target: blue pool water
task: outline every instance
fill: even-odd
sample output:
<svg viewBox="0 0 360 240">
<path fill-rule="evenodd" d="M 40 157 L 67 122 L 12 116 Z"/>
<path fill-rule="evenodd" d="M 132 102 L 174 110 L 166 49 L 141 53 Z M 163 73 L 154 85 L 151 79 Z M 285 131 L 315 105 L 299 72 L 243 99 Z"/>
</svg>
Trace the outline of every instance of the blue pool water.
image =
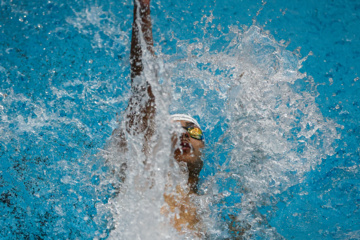
<svg viewBox="0 0 360 240">
<path fill-rule="evenodd" d="M 203 217 L 212 239 L 360 239 L 360 234 L 360 94 L 360 3 L 352 0 L 340 1 L 261 1 L 255 0 L 152 1 L 153 32 L 161 73 L 157 98 L 162 112 L 188 112 L 196 118 L 205 129 L 207 145 L 200 185 L 206 210 Z M 106 163 L 104 153 L 112 131 L 117 127 L 130 95 L 129 74 L 129 54 L 133 5 L 131 0 L 115 1 L 24 1 L 2 0 L 0 6 L 0 213 L 0 239 L 133 239 L 136 228 L 128 224 L 130 215 L 138 216 L 135 202 L 123 215 L 124 203 L 115 199 L 109 173 L 112 166 Z M 152 216 L 152 212 L 147 210 L 143 219 Z"/>
</svg>

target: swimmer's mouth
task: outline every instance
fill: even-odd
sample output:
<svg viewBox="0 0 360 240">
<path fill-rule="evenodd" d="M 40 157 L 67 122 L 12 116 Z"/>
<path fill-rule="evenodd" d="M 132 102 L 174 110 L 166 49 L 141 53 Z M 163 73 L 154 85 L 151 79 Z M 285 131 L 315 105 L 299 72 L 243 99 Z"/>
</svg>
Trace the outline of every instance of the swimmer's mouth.
<svg viewBox="0 0 360 240">
<path fill-rule="evenodd" d="M 186 142 L 181 142 L 181 145 L 180 143 L 181 148 L 183 151 L 187 151 L 191 150 L 192 147 L 190 143 Z"/>
</svg>

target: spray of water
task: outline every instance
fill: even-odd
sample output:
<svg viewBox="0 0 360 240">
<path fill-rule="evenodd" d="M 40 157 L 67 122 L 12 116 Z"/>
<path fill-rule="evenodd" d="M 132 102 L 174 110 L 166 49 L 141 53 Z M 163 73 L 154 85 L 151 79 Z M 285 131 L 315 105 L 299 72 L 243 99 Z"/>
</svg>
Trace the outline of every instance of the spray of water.
<svg viewBox="0 0 360 240">
<path fill-rule="evenodd" d="M 180 185 L 183 178 L 178 166 L 171 158 L 170 138 L 164 129 L 169 130 L 167 119 L 169 112 L 186 112 L 198 117 L 205 126 L 208 134 L 204 160 L 206 173 L 203 173 L 202 190 L 203 194 L 196 199 L 207 236 L 220 239 L 238 237 L 249 239 L 257 238 L 276 239 L 283 238 L 267 222 L 267 218 L 273 213 L 277 202 L 277 195 L 292 186 L 302 181 L 304 174 L 320 163 L 322 159 L 333 153 L 332 142 L 337 137 L 336 126 L 333 122 L 323 118 L 315 102 L 316 87 L 311 78 L 300 72 L 301 64 L 306 58 L 302 59 L 296 54 L 286 50 L 286 46 L 276 41 L 268 34 L 255 25 L 242 31 L 232 26 L 230 33 L 222 35 L 232 41 L 220 51 L 210 51 L 217 42 L 207 39 L 193 43 L 179 40 L 177 46 L 180 50 L 177 57 L 161 55 L 157 61 L 149 63 L 148 74 L 151 83 L 156 90 L 157 108 L 157 129 L 163 131 L 156 133 L 156 143 L 153 148 L 150 164 L 144 165 L 145 157 L 141 150 L 141 143 L 138 139 L 126 136 L 129 147 L 128 152 L 119 152 L 114 144 L 108 150 L 111 154 L 106 157 L 118 174 L 124 162 L 128 165 L 118 194 L 107 204 L 103 204 L 102 209 L 110 208 L 112 215 L 112 238 L 131 239 L 140 237 L 142 239 L 184 239 L 187 235 L 179 235 L 169 223 L 170 219 L 161 213 L 161 209 L 165 204 L 163 197 L 170 176 L 177 176 L 175 183 Z M 269 211 L 264 214 L 261 210 L 267 207 Z M 119 184 L 121 177 L 112 183 Z"/>
<path fill-rule="evenodd" d="M 69 172 L 78 176 L 76 182 L 89 171 L 93 171 L 94 178 L 86 180 L 93 181 L 98 193 L 107 188 L 111 196 L 106 200 L 97 202 L 95 222 L 100 226 L 106 225 L 106 230 L 98 232 L 98 238 L 105 238 L 109 232 L 109 239 L 191 239 L 204 236 L 195 236 L 190 233 L 179 234 L 170 223 L 175 214 L 165 215 L 162 210 L 166 205 L 163 193 L 173 193 L 178 185 L 186 191 L 186 179 L 181 166 L 171 158 L 169 113 L 188 113 L 199 120 L 206 133 L 206 147 L 203 158 L 204 166 L 200 188 L 201 195 L 192 199 L 202 219 L 202 229 L 210 239 L 258 239 L 279 239 L 283 238 L 266 222 L 276 210 L 277 195 L 301 181 L 305 173 L 317 166 L 326 156 L 333 154 L 332 142 L 338 137 L 335 123 L 323 118 L 315 101 L 317 95 L 316 86 L 310 76 L 300 72 L 302 62 L 307 59 L 287 50 L 284 44 L 273 39 L 270 34 L 255 25 L 241 30 L 231 25 L 229 33 L 222 33 L 220 26 L 216 37 L 212 36 L 214 29 L 211 25 L 212 15 L 203 19 L 198 27 L 204 29 L 204 37 L 193 41 L 177 39 L 175 55 L 166 55 L 158 48 L 158 58 L 147 62 L 145 76 L 153 87 L 157 105 L 156 131 L 152 140 L 151 153 L 146 156 L 142 150 L 142 136 L 122 135 L 126 142 L 127 151 L 119 147 L 119 142 L 112 136 L 106 148 L 99 151 L 98 158 L 104 160 L 103 165 L 108 167 L 105 171 L 86 169 L 87 164 L 94 164 L 85 157 L 70 166 L 64 162 L 54 162 L 50 167 L 64 168 L 63 175 L 58 177 L 77 196 L 81 196 L 81 190 L 75 191 L 72 185 L 72 177 L 67 177 L 65 173 Z M 0 117 L 4 123 L 0 129 L 5 145 L 20 133 L 37 135 L 47 131 L 47 125 L 71 126 L 86 133 L 85 140 L 97 137 L 87 126 L 92 126 L 88 120 L 78 120 L 76 111 L 68 111 L 69 107 L 77 109 L 85 100 L 92 100 L 87 106 L 96 106 L 101 110 L 109 110 L 114 103 L 125 102 L 130 94 L 124 94 L 118 98 L 102 96 L 102 85 L 111 85 L 112 81 L 93 75 L 94 81 L 73 81 L 57 86 L 52 83 L 51 88 L 54 103 L 61 105 L 55 112 L 50 111 L 43 101 L 34 102 L 21 94 L 9 94 L 0 107 L 10 109 L 12 103 L 30 104 L 35 116 L 26 118 L 12 116 L 10 111 Z M 66 22 L 76 28 L 82 34 L 93 37 L 93 49 L 103 49 L 111 55 L 118 50 L 128 51 L 129 42 L 127 32 L 122 26 L 114 26 L 113 16 L 96 7 L 85 11 L 75 12 L 75 17 L 68 17 Z M 62 140 L 60 133 L 49 139 L 59 141 L 70 149 L 77 148 L 73 141 Z M 125 77 L 128 65 L 126 56 L 120 64 Z M 118 129 L 123 128 L 120 116 L 119 127 L 112 120 L 108 125 Z M 55 210 L 60 216 L 64 210 L 58 198 L 59 205 Z M 12 124 L 19 127 L 15 132 L 5 132 Z M 66 226 L 61 217 L 57 223 L 60 229 Z M 75 98 L 78 102 L 67 100 Z M 84 216 L 85 222 L 90 217 Z M 40 138 L 44 143 L 48 140 Z"/>
<path fill-rule="evenodd" d="M 187 45 L 187 57 L 180 63 L 169 63 L 175 66 L 173 71 L 175 79 L 185 79 L 191 87 L 184 89 L 183 80 L 176 82 L 174 102 L 172 106 L 172 111 L 183 111 L 185 107 L 206 122 L 210 136 L 213 131 L 220 136 L 218 139 L 210 138 L 206 158 L 211 174 L 204 182 L 204 192 L 212 196 L 213 216 L 218 216 L 226 212 L 227 217 L 232 219 L 232 224 L 237 224 L 237 229 L 226 226 L 222 227 L 245 238 L 282 238 L 267 223 L 267 219 L 259 210 L 268 206 L 272 208 L 276 206 L 277 195 L 289 187 L 302 181 L 304 174 L 312 169 L 327 156 L 333 154 L 332 141 L 338 137 L 336 130 L 337 125 L 331 121 L 324 119 L 315 102 L 317 94 L 316 87 L 311 77 L 299 71 L 302 63 L 306 58 L 301 59 L 298 55 L 287 50 L 285 45 L 274 40 L 271 36 L 255 25 L 242 32 L 235 27 L 225 36 L 232 41 L 220 52 L 208 50 L 216 47 L 217 41 L 199 42 Z M 273 210 L 268 210 L 265 215 L 270 216 Z"/>
</svg>

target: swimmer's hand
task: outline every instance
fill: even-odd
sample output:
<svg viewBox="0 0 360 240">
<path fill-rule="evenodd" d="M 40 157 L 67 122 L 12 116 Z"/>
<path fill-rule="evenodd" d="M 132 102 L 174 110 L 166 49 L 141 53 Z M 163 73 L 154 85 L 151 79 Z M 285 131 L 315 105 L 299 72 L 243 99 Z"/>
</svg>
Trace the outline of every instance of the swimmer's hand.
<svg viewBox="0 0 360 240">
<path fill-rule="evenodd" d="M 140 3 L 144 5 L 148 5 L 146 6 L 150 5 L 150 0 L 139 0 Z M 136 1 L 137 0 L 135 0 L 135 1 Z"/>
</svg>

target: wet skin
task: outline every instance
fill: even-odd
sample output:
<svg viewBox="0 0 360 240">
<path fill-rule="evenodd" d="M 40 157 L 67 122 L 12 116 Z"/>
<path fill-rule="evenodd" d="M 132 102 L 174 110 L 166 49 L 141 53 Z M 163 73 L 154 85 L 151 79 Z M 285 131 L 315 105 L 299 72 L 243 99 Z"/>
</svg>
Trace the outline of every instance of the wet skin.
<svg viewBox="0 0 360 240">
<path fill-rule="evenodd" d="M 172 136 L 172 146 L 174 157 L 178 162 L 186 163 L 189 175 L 188 184 L 190 188 L 188 192 L 183 189 L 179 186 L 176 187 L 176 193 L 170 194 L 164 194 L 164 199 L 168 206 L 168 208 L 164 207 L 162 210 L 164 214 L 173 213 L 177 213 L 176 217 L 172 218 L 171 221 L 175 228 L 181 233 L 191 231 L 196 236 L 200 238 L 202 230 L 202 226 L 197 213 L 197 208 L 190 199 L 191 194 L 197 194 L 197 185 L 199 178 L 199 174 L 203 165 L 201 158 L 201 149 L 205 147 L 204 141 L 192 138 L 188 132 L 183 127 L 195 127 L 195 124 L 187 121 L 182 120 L 180 121 L 174 121 L 174 132 Z"/>
<path fill-rule="evenodd" d="M 197 186 L 199 179 L 199 175 L 201 170 L 203 166 L 203 162 L 201 158 L 201 149 L 205 147 L 204 141 L 192 138 L 188 132 L 181 127 L 191 127 L 196 126 L 194 123 L 182 120 L 178 121 L 174 121 L 174 124 L 179 124 L 174 126 L 174 132 L 172 136 L 172 147 L 175 160 L 181 163 L 186 163 L 188 172 L 188 184 L 190 188 L 189 194 L 197 193 Z"/>
<path fill-rule="evenodd" d="M 204 141 L 192 138 L 188 132 L 184 129 L 182 128 L 182 132 L 180 136 L 177 135 L 179 134 L 174 133 L 172 137 L 172 147 L 174 150 L 174 158 L 179 162 L 183 162 L 192 164 L 196 164 L 197 162 L 202 161 L 201 158 L 201 150 L 205 145 L 204 146 Z M 197 126 L 194 123 L 182 120 L 178 121 L 173 122 L 175 123 L 180 123 L 182 127 L 193 127 Z"/>
</svg>

